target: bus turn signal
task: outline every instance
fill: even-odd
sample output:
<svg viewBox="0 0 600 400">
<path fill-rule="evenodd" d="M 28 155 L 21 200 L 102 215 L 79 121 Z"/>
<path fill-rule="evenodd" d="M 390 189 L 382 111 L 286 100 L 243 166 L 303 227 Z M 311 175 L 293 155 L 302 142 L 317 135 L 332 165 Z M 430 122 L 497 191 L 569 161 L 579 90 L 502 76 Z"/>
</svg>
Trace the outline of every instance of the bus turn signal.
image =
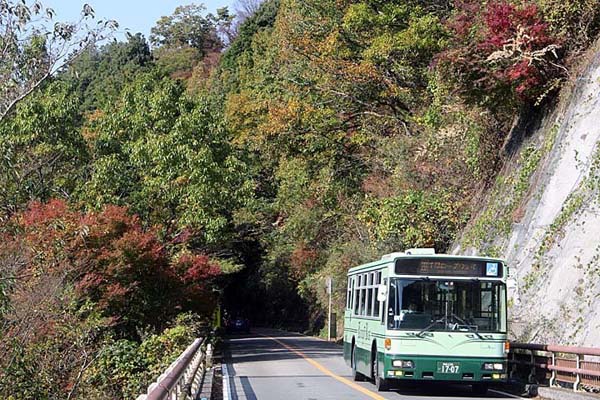
<svg viewBox="0 0 600 400">
<path fill-rule="evenodd" d="M 384 346 L 386 350 L 390 350 L 391 348 L 391 340 L 390 338 L 386 338 L 384 341 Z"/>
</svg>

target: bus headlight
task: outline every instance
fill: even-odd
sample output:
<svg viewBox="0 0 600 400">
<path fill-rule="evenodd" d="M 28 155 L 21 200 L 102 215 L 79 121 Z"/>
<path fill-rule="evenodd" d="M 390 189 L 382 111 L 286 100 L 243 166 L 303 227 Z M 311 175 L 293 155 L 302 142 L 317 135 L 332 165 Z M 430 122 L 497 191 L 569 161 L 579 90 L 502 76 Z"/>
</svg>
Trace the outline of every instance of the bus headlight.
<svg viewBox="0 0 600 400">
<path fill-rule="evenodd" d="M 482 367 L 484 369 L 482 370 L 493 371 L 501 371 L 504 369 L 504 365 L 501 363 L 484 363 Z"/>
<path fill-rule="evenodd" d="M 406 368 L 410 369 L 414 368 L 414 365 L 413 361 L 409 360 L 393 360 L 392 365 L 394 366 L 392 367 Z"/>
</svg>

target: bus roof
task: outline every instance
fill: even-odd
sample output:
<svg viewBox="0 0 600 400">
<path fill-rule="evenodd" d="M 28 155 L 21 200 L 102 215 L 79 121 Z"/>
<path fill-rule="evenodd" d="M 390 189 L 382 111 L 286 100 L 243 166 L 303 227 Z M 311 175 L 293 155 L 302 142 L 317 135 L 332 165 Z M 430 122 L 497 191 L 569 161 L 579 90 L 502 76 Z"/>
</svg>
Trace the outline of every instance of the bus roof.
<svg viewBox="0 0 600 400">
<path fill-rule="evenodd" d="M 457 259 L 463 259 L 499 262 L 505 264 L 505 260 L 493 257 L 477 256 L 454 255 L 448 254 L 433 254 L 429 252 L 414 251 L 422 249 L 411 249 L 413 251 L 399 252 L 384 255 L 381 259 L 350 268 L 348 272 L 348 275 L 352 274 L 356 272 L 387 264 L 394 263 L 396 259 L 403 258 L 434 258 Z"/>
</svg>

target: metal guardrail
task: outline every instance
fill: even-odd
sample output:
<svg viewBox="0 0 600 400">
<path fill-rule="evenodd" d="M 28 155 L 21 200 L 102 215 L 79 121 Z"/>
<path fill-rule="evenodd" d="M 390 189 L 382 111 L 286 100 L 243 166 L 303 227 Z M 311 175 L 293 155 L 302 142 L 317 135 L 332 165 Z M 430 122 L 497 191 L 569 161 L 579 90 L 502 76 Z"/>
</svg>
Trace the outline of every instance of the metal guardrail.
<svg viewBox="0 0 600 400">
<path fill-rule="evenodd" d="M 191 400 L 195 399 L 201 388 L 203 377 L 207 367 L 207 363 L 212 357 L 212 347 L 209 343 L 206 347 L 202 344 L 206 341 L 202 338 L 197 338 L 167 369 L 157 380 L 148 387 L 147 394 L 142 394 L 135 400 Z"/>
<path fill-rule="evenodd" d="M 509 361 L 512 365 L 511 376 L 528 369 L 528 383 L 547 381 L 551 387 L 561 383 L 563 384 L 572 385 L 574 392 L 584 388 L 595 390 L 600 389 L 600 352 L 600 348 L 518 343 L 511 343 L 511 357 Z"/>
</svg>

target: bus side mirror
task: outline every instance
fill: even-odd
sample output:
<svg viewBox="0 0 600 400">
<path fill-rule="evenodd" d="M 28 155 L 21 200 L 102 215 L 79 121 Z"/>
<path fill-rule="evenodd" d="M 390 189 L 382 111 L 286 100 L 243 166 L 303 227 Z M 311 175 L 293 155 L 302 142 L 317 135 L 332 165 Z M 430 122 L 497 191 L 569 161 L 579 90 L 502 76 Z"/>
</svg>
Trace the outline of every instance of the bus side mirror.
<svg viewBox="0 0 600 400">
<path fill-rule="evenodd" d="M 379 284 L 378 287 L 377 301 L 382 302 L 384 302 L 387 296 L 387 285 L 383 284 Z"/>
</svg>

